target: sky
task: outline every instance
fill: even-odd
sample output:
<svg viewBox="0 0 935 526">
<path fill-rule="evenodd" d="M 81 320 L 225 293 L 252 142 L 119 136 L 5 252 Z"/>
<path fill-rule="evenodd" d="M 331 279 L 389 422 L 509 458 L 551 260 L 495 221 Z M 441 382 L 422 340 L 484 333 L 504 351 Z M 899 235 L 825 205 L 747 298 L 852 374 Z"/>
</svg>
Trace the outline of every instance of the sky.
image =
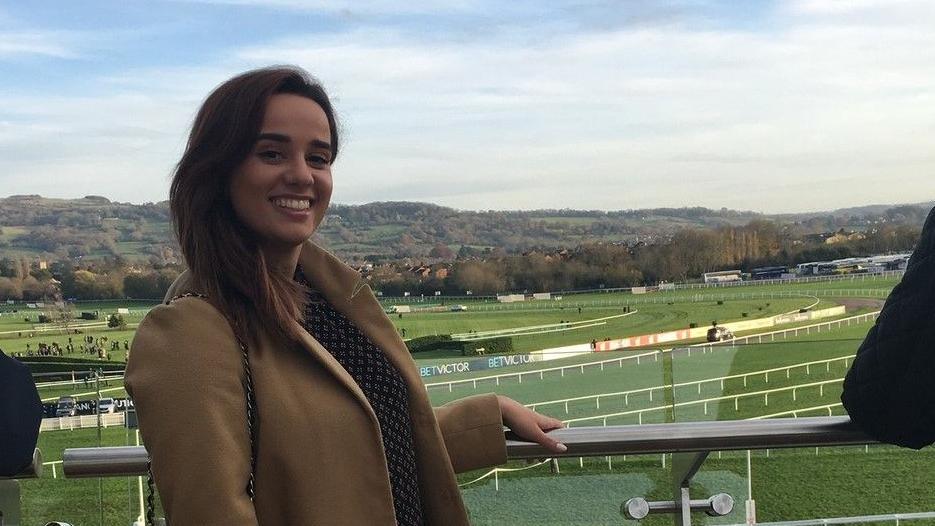
<svg viewBox="0 0 935 526">
<path fill-rule="evenodd" d="M 172 169 L 180 156 L 194 115 L 207 94 L 221 82 L 245 70 L 275 64 L 296 64 L 316 75 L 331 94 L 341 122 L 342 151 L 334 167 L 334 202 L 424 201 L 466 210 L 567 208 L 612 210 L 672 206 L 723 207 L 772 213 L 824 210 L 869 204 L 935 200 L 935 3 L 925 0 L 656 1 L 538 0 L 451 0 L 408 2 L 381 0 L 149 0 L 14 2 L 0 0 L 0 196 L 31 194 L 66 198 L 99 195 L 127 203 L 165 201 Z"/>
</svg>

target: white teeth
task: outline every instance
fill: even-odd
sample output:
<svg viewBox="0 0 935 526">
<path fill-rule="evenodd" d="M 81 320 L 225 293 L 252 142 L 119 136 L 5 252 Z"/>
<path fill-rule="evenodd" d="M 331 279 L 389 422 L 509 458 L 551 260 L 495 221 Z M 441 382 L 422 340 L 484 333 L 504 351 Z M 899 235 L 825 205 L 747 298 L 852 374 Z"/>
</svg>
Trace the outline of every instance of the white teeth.
<svg viewBox="0 0 935 526">
<path fill-rule="evenodd" d="M 297 210 L 305 210 L 310 208 L 310 200 L 302 200 L 281 198 L 277 198 L 273 200 L 274 204 L 281 207 Z"/>
</svg>

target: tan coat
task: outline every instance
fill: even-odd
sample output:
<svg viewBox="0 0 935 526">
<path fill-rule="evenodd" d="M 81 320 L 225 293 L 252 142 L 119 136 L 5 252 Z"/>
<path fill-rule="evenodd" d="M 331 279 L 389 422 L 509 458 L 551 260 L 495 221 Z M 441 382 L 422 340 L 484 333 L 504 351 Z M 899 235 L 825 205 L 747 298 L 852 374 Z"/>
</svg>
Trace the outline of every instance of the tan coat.
<svg viewBox="0 0 935 526">
<path fill-rule="evenodd" d="M 354 380 L 319 342 L 305 332 L 299 345 L 275 345 L 265 336 L 250 351 L 258 410 L 256 497 L 252 504 L 244 491 L 250 468 L 250 446 L 246 420 L 243 362 L 238 345 L 226 319 L 210 304 L 199 298 L 184 298 L 153 308 L 138 328 L 126 374 L 126 385 L 138 411 L 141 433 L 151 457 L 156 484 L 171 525 L 395 525 L 394 507 L 378 422 L 373 410 Z M 433 410 L 411 356 L 361 276 L 323 250 L 307 242 L 299 259 L 308 281 L 382 350 L 406 381 L 425 519 L 428 526 L 469 524 L 454 473 L 499 464 L 507 459 L 499 406 L 494 395 L 473 396 Z M 167 298 L 191 290 L 187 272 L 174 284 Z"/>
</svg>

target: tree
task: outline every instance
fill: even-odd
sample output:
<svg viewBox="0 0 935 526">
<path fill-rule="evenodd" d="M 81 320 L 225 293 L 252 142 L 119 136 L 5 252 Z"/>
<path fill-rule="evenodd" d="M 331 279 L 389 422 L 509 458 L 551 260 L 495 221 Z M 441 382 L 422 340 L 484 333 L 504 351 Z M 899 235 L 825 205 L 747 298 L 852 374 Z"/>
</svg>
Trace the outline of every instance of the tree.
<svg viewBox="0 0 935 526">
<path fill-rule="evenodd" d="M 433 247 L 429 253 L 429 257 L 441 259 L 447 261 L 453 260 L 455 256 L 454 252 L 446 245 L 441 243 L 436 243 Z"/>
<path fill-rule="evenodd" d="M 22 300 L 23 294 L 21 283 L 17 280 L 6 277 L 0 277 L 0 299 L 5 299 Z"/>
<path fill-rule="evenodd" d="M 74 317 L 74 306 L 62 298 L 61 294 L 56 294 L 56 306 L 55 310 L 56 316 L 56 322 L 65 329 L 68 329 Z"/>
<path fill-rule="evenodd" d="M 24 300 L 40 300 L 46 297 L 49 291 L 47 284 L 40 283 L 34 276 L 27 276 L 22 282 L 22 295 Z"/>
<path fill-rule="evenodd" d="M 122 314 L 115 313 L 108 316 L 107 322 L 108 328 L 113 328 L 126 329 L 126 322 Z"/>
<path fill-rule="evenodd" d="M 475 294 L 492 294 L 504 291 L 506 287 L 505 279 L 491 261 L 465 261 L 457 264 L 452 270 L 450 279 L 454 288 L 459 291 L 471 290 Z"/>
</svg>

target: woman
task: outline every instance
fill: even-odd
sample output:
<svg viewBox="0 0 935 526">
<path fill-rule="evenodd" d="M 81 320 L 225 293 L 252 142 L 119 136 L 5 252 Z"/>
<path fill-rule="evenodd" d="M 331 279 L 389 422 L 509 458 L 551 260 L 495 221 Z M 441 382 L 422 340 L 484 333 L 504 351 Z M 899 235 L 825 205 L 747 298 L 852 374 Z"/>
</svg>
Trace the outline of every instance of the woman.
<svg viewBox="0 0 935 526">
<path fill-rule="evenodd" d="M 196 117 L 185 152 L 175 172 L 170 193 L 171 211 L 188 270 L 171 286 L 165 305 L 154 308 L 138 328 L 126 374 L 127 389 L 135 403 L 154 478 L 171 525 L 332 524 L 352 525 L 467 524 L 467 517 L 453 473 L 502 463 L 506 460 L 503 425 L 555 452 L 566 449 L 544 432 L 561 427 L 561 422 L 538 414 L 509 399 L 490 394 L 471 397 L 433 410 L 409 353 L 364 280 L 350 268 L 308 240 L 324 217 L 332 192 L 331 167 L 338 153 L 339 136 L 333 108 L 323 89 L 302 70 L 287 67 L 253 70 L 223 83 L 206 100 Z"/>
</svg>

